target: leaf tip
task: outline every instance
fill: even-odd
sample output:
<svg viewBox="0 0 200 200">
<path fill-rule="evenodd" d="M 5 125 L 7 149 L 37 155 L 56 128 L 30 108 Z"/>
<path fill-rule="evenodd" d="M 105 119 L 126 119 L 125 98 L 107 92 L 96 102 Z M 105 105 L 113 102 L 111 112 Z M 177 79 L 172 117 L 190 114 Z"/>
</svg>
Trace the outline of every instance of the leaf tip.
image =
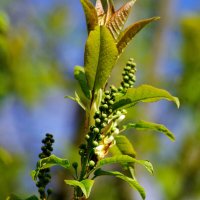
<svg viewBox="0 0 200 200">
<path fill-rule="evenodd" d="M 174 101 L 177 106 L 178 110 L 180 107 L 180 102 L 178 98 L 179 97 L 174 97 Z"/>
</svg>

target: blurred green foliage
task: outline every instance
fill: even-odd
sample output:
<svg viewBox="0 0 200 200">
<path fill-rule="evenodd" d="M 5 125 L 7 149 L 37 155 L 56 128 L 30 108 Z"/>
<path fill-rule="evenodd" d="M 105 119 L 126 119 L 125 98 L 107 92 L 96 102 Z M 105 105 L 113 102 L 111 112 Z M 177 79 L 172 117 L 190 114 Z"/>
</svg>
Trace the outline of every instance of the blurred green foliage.
<svg viewBox="0 0 200 200">
<path fill-rule="evenodd" d="M 39 38 L 33 36 L 30 30 L 26 27 L 15 27 L 9 23 L 9 17 L 6 13 L 2 12 L 0 14 L 0 100 L 10 95 L 14 95 L 23 101 L 27 104 L 31 104 L 37 101 L 48 88 L 56 85 L 61 87 L 65 87 L 66 83 L 66 79 L 63 75 L 59 63 L 50 53 L 48 57 L 42 45 Z M 58 28 L 64 26 L 64 22 L 66 17 L 67 16 L 63 13 L 67 11 L 62 8 L 61 12 L 55 8 L 54 13 L 48 16 L 47 25 L 50 29 L 51 27 L 52 34 L 60 33 Z M 54 44 L 54 39 L 50 41 Z M 51 42 L 47 45 L 51 46 Z"/>
<path fill-rule="evenodd" d="M 4 148 L 0 147 L 0 172 L 1 176 L 0 181 L 0 198 L 3 199 L 1 200 L 6 199 L 7 195 L 9 195 L 11 191 L 13 192 L 17 191 L 17 190 L 19 187 L 18 182 L 19 184 L 19 179 L 20 177 L 18 176 L 21 169 L 22 171 L 22 162 L 20 157 L 19 156 L 7 151 Z"/>
</svg>

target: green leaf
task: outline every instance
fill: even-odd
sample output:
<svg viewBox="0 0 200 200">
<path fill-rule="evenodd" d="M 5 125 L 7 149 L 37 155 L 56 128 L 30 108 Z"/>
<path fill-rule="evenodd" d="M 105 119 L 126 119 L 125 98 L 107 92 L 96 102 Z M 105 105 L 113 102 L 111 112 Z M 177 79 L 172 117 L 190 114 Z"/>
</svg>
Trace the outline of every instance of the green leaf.
<svg viewBox="0 0 200 200">
<path fill-rule="evenodd" d="M 173 96 L 168 92 L 165 90 L 156 88 L 149 85 L 142 85 L 137 88 L 132 88 L 128 89 L 126 94 L 123 96 L 116 96 L 116 102 L 113 106 L 114 111 L 115 110 L 119 108 L 127 108 L 135 105 L 136 103 L 141 102 L 155 102 L 161 100 L 165 100 L 172 101 L 179 107 L 180 104 L 178 98 Z"/>
<path fill-rule="evenodd" d="M 135 128 L 137 130 L 153 130 L 158 131 L 166 135 L 167 137 L 173 141 L 175 141 L 175 137 L 172 132 L 163 125 L 161 124 L 154 123 L 141 120 L 138 122 L 134 123 L 130 123 L 124 126 L 123 127 L 124 130 L 131 128 Z"/>
<path fill-rule="evenodd" d="M 135 158 L 136 154 L 135 150 L 134 150 L 133 146 L 127 137 L 123 135 L 119 135 L 115 136 L 115 138 L 116 144 L 111 148 L 111 152 L 115 153 L 113 154 L 123 155 L 127 155 L 131 157 Z"/>
<path fill-rule="evenodd" d="M 75 97 L 70 96 L 66 95 L 65 98 L 71 99 L 73 101 L 79 104 L 79 105 L 82 109 L 86 111 L 87 109 L 86 110 L 86 105 L 84 105 L 84 104 L 77 93 L 75 91 Z"/>
<path fill-rule="evenodd" d="M 118 163 L 120 164 L 133 163 L 137 163 L 143 165 L 152 175 L 153 171 L 153 167 L 152 164 L 148 161 L 142 160 L 138 160 L 134 158 L 127 155 L 119 155 L 117 156 L 116 156 L 105 158 L 101 160 L 99 160 L 95 168 L 96 169 L 100 168 L 105 165 L 110 164 L 114 164 Z"/>
<path fill-rule="evenodd" d="M 74 71 L 74 76 L 79 83 L 80 86 L 85 96 L 89 99 L 90 99 L 90 92 L 88 87 L 86 78 L 85 73 L 85 71 L 83 67 L 79 66 L 75 66 Z"/>
<path fill-rule="evenodd" d="M 85 65 L 84 63 L 86 78 L 88 83 L 89 89 L 93 91 L 94 92 L 101 88 L 103 89 L 111 73 L 113 67 L 117 59 L 118 53 L 118 49 L 117 51 L 116 45 L 112 36 L 108 29 L 104 26 L 97 26 L 94 30 L 90 32 L 88 39 L 86 43 L 85 52 Z"/>
<path fill-rule="evenodd" d="M 94 183 L 94 180 L 86 179 L 81 181 L 73 180 L 65 180 L 65 183 L 74 187 L 79 187 L 82 191 L 86 198 L 88 198 L 91 192 L 92 187 Z"/>
<path fill-rule="evenodd" d="M 58 157 L 54 156 L 56 155 L 52 155 L 46 158 L 40 159 L 37 163 L 37 167 L 35 171 L 34 169 L 31 173 L 32 178 L 35 182 L 36 181 L 39 171 L 43 169 L 49 168 L 56 165 L 63 167 L 67 169 L 70 167 L 70 164 L 68 160 L 66 159 L 62 159 Z"/>
<path fill-rule="evenodd" d="M 22 200 L 22 198 L 20 198 L 17 196 L 12 194 L 11 196 L 7 197 L 7 199 L 5 200 Z M 34 195 L 30 197 L 25 199 L 26 200 L 38 200 L 38 198 Z"/>
<path fill-rule="evenodd" d="M 128 2 L 124 5 L 118 10 L 114 13 L 106 25 L 112 34 L 115 39 L 116 40 L 117 40 L 120 34 L 122 29 L 123 29 L 125 22 L 126 22 L 129 15 L 130 11 L 136 0 L 132 0 Z"/>
<path fill-rule="evenodd" d="M 153 21 L 160 19 L 159 17 L 154 17 L 152 18 L 141 20 L 131 25 L 123 31 L 118 41 L 117 46 L 119 53 L 119 54 L 123 52 L 124 49 L 137 33 L 142 29 L 148 24 Z"/>
<path fill-rule="evenodd" d="M 83 7 L 86 19 L 87 26 L 88 32 L 89 33 L 90 31 L 95 29 L 96 28 L 94 27 L 98 25 L 98 21 L 97 14 L 95 8 L 92 3 L 88 0 L 81 0 L 81 3 Z"/>
<path fill-rule="evenodd" d="M 137 190 L 140 194 L 143 200 L 144 198 L 145 200 L 146 195 L 144 189 L 136 180 L 137 179 L 135 179 L 128 177 L 121 173 L 117 171 L 104 171 L 100 169 L 96 171 L 95 172 L 95 176 L 101 176 L 103 175 L 114 176 L 123 180 L 128 183 L 131 187 Z"/>
</svg>

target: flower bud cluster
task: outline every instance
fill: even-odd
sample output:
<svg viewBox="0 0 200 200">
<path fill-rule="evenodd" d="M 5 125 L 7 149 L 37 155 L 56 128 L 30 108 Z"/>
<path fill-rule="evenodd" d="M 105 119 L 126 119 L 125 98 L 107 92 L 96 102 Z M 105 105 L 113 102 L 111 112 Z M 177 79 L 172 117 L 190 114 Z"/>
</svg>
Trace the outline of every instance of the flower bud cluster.
<svg viewBox="0 0 200 200">
<path fill-rule="evenodd" d="M 40 195 L 40 199 L 42 199 L 46 198 L 45 188 L 48 183 L 50 182 L 51 176 L 49 172 L 50 172 L 50 169 L 48 168 L 40 170 L 40 171 L 38 175 L 38 180 L 36 184 L 37 188 L 38 186 L 38 191 Z M 42 153 L 39 154 L 39 158 L 42 159 L 50 156 L 52 151 L 53 151 L 52 145 L 54 142 L 53 135 L 48 133 L 47 133 L 45 138 L 42 141 L 43 144 L 45 144 L 41 147 Z M 49 196 L 52 192 L 49 188 L 47 191 L 47 195 Z"/>
<path fill-rule="evenodd" d="M 136 74 L 136 63 L 135 63 L 133 58 L 130 58 L 126 65 L 122 74 L 123 78 L 123 82 L 122 80 L 121 85 L 118 89 L 119 92 L 126 92 L 127 89 L 133 87 L 135 83 L 136 79 L 135 72 Z"/>
<path fill-rule="evenodd" d="M 88 164 L 90 167 L 94 167 L 96 163 L 97 159 L 97 155 L 99 157 L 96 152 L 97 147 L 101 144 L 105 137 L 105 136 L 102 132 L 108 124 L 110 119 L 110 117 L 113 112 L 112 107 L 114 103 L 116 94 L 117 90 L 118 91 L 116 87 L 112 86 L 110 86 L 110 91 L 105 91 L 104 96 L 99 107 L 99 110 L 95 112 L 94 119 L 94 125 L 92 126 L 90 126 L 90 130 L 88 134 L 85 137 L 87 144 L 82 144 L 80 147 L 79 155 L 84 156 L 87 154 L 87 149 L 93 148 L 93 152 L 91 152 L 91 158 L 88 162 Z"/>
</svg>

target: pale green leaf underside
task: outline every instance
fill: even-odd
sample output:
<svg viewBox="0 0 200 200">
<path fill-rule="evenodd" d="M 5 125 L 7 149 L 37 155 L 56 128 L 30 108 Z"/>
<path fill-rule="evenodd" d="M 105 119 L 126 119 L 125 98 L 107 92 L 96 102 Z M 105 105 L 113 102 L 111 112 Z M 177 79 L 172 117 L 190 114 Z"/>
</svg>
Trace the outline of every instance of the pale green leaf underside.
<svg viewBox="0 0 200 200">
<path fill-rule="evenodd" d="M 153 167 L 152 165 L 149 161 L 143 160 L 138 160 L 134 158 L 127 155 L 119 155 L 117 156 L 116 156 L 105 158 L 99 161 L 98 162 L 95 168 L 96 169 L 100 168 L 105 165 L 111 164 L 115 164 L 117 163 L 121 164 L 132 163 L 137 163 L 143 165 L 152 175 L 153 171 Z"/>
<path fill-rule="evenodd" d="M 136 103 L 141 102 L 155 102 L 161 100 L 165 100 L 172 101 L 179 107 L 180 104 L 178 98 L 173 96 L 168 92 L 165 90 L 156 88 L 149 85 L 142 85 L 136 88 L 132 88 L 128 89 L 126 94 L 122 96 L 117 96 L 116 98 L 116 102 L 113 106 L 114 111 L 115 110 L 119 108 L 127 108 L 135 105 Z"/>
<path fill-rule="evenodd" d="M 74 187 L 79 187 L 82 191 L 86 198 L 88 198 L 90 194 L 92 187 L 94 183 L 94 180 L 86 179 L 81 181 L 73 180 L 65 180 L 65 183 Z"/>
<path fill-rule="evenodd" d="M 88 84 L 90 90 L 95 91 L 96 91 L 101 88 L 103 89 L 111 73 L 113 67 L 117 59 L 118 53 L 118 49 L 117 51 L 116 45 L 112 36 L 108 29 L 104 26 L 96 26 L 95 30 L 91 31 L 89 35 L 88 39 L 86 43 L 85 54 L 85 71 L 86 77 Z"/>
<path fill-rule="evenodd" d="M 119 53 L 123 53 L 122 52 L 128 44 L 138 32 L 144 28 L 145 26 L 151 22 L 159 19 L 159 17 L 152 17 L 154 18 L 150 18 L 142 20 L 141 20 L 131 25 L 124 30 L 120 36 L 118 41 L 117 46 Z"/>
<path fill-rule="evenodd" d="M 46 158 L 40 159 L 37 163 L 37 167 L 35 171 L 34 169 L 31 173 L 31 175 L 34 181 L 37 179 L 37 176 L 40 170 L 44 169 L 49 168 L 56 165 L 66 168 L 66 169 L 70 167 L 70 164 L 68 160 L 66 159 L 62 159 L 54 155 L 52 155 Z"/>
<path fill-rule="evenodd" d="M 99 25 L 98 24 L 98 19 L 97 14 L 95 8 L 92 3 L 88 0 L 81 0 L 81 1 L 84 11 L 87 25 L 88 33 L 92 30 L 94 30 L 95 26 Z"/>
<path fill-rule="evenodd" d="M 137 190 L 140 194 L 143 200 L 144 198 L 145 200 L 146 195 L 144 189 L 135 179 L 128 177 L 121 173 L 117 171 L 104 171 L 100 169 L 95 172 L 95 176 L 101 176 L 103 175 L 114 176 L 123 180 L 128 183 L 131 187 Z"/>
<path fill-rule="evenodd" d="M 164 126 L 165 125 L 149 122 L 148 122 L 141 120 L 141 121 L 134 123 L 130 123 L 124 126 L 123 125 L 123 129 L 135 128 L 137 130 L 153 130 L 158 131 L 164 134 L 170 139 L 173 141 L 175 141 L 175 137 L 171 131 Z"/>
<path fill-rule="evenodd" d="M 79 83 L 80 86 L 85 96 L 89 99 L 90 99 L 90 92 L 88 87 L 86 78 L 85 73 L 85 71 L 83 67 L 79 66 L 75 66 L 74 71 L 74 76 Z"/>
</svg>

